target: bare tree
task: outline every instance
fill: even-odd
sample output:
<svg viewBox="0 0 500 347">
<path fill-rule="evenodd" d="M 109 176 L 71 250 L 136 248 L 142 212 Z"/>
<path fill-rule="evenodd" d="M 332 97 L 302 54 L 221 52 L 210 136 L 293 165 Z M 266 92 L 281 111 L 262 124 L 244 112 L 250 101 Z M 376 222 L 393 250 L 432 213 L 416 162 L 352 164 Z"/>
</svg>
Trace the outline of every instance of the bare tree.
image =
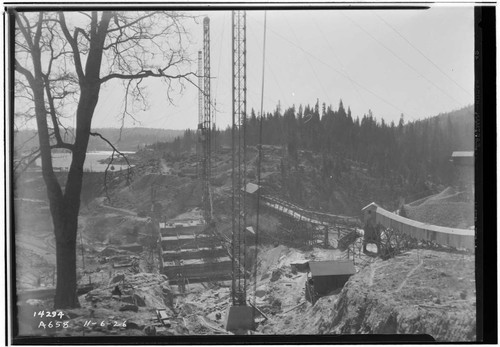
<svg viewBox="0 0 500 347">
<path fill-rule="evenodd" d="M 54 303 L 56 308 L 78 307 L 76 268 L 76 240 L 84 164 L 90 135 L 101 136 L 91 132 L 92 119 L 97 105 L 102 86 L 113 81 L 121 81 L 124 88 L 124 99 L 123 116 L 133 116 L 130 108 L 134 101 L 146 102 L 142 81 L 146 78 L 160 78 L 165 82 L 166 97 L 172 100 L 171 93 L 185 82 L 193 83 L 188 78 L 195 73 L 185 71 L 189 61 L 185 45 L 186 33 L 183 23 L 187 16 L 176 12 L 153 11 L 149 12 L 35 12 L 9 11 L 10 18 L 15 24 L 14 41 L 15 53 L 15 85 L 16 111 L 35 118 L 40 146 L 25 161 L 40 157 L 53 222 L 56 241 L 57 284 Z M 63 187 L 58 181 L 54 171 L 51 154 L 54 149 L 71 151 L 72 158 L 66 182 Z M 77 117 L 74 134 L 69 141 L 64 134 L 67 129 L 69 117 Z"/>
</svg>

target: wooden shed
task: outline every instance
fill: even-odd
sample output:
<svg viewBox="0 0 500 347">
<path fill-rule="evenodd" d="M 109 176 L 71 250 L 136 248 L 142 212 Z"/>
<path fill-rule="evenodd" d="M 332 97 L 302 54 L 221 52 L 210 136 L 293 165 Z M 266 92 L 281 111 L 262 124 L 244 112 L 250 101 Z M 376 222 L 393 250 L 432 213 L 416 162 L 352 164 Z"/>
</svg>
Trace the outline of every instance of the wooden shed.
<svg viewBox="0 0 500 347">
<path fill-rule="evenodd" d="M 355 274 L 355 269 L 353 261 L 338 261 L 313 261 L 309 262 L 309 268 L 311 275 L 311 279 L 307 282 L 311 285 L 315 295 L 320 296 L 326 295 L 334 290 L 342 287 L 353 274 Z"/>
<path fill-rule="evenodd" d="M 469 195 L 469 199 L 473 200 L 474 178 L 474 151 L 454 151 L 451 158 L 455 168 L 455 172 L 454 176 L 455 184 L 460 190 L 466 191 Z"/>
<path fill-rule="evenodd" d="M 474 152 L 472 151 L 456 151 L 452 153 L 452 160 L 454 165 L 457 166 L 466 166 L 473 167 L 474 165 Z"/>
</svg>

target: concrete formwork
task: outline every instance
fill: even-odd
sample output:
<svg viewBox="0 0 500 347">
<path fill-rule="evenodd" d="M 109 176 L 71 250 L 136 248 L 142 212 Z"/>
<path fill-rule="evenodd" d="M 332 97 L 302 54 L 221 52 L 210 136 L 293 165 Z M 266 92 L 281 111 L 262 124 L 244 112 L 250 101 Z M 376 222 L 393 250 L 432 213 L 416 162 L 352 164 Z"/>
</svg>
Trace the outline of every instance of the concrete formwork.
<svg viewBox="0 0 500 347">
<path fill-rule="evenodd" d="M 160 227 L 160 232 L 162 236 L 166 236 L 187 235 L 200 234 L 204 232 L 206 228 L 206 225 L 190 225 L 186 226 L 176 225 L 165 225 L 165 223 L 163 223 L 163 228 L 161 224 Z"/>
<path fill-rule="evenodd" d="M 165 262 L 179 260 L 197 259 L 210 258 L 216 258 L 223 257 L 228 255 L 226 250 L 222 247 L 218 247 L 214 248 L 192 249 L 183 249 L 180 251 L 165 251 L 162 253 L 163 261 Z"/>
<path fill-rule="evenodd" d="M 170 279 L 175 280 L 179 274 L 189 279 L 190 283 L 200 279 L 210 278 L 212 280 L 221 280 L 226 279 L 229 274 L 229 279 L 230 277 L 232 269 L 232 264 L 230 260 L 225 260 L 223 261 L 215 262 L 211 263 L 207 262 L 196 264 L 189 264 L 174 266 L 164 266 L 162 273 L 166 275 Z"/>
<path fill-rule="evenodd" d="M 215 243 L 213 236 L 203 235 L 179 235 L 177 236 L 166 236 L 161 238 L 161 246 L 164 251 L 171 250 L 188 249 L 192 249 L 215 246 Z"/>
<path fill-rule="evenodd" d="M 223 281 L 231 279 L 232 263 L 227 253 L 227 250 L 222 247 L 219 240 L 213 235 L 209 234 L 203 234 L 209 226 L 197 220 L 185 220 L 181 221 L 172 221 L 159 224 L 159 231 L 161 238 L 161 249 L 160 253 L 161 261 L 161 273 L 166 275 L 169 279 L 170 284 L 177 285 L 183 285 L 190 283 L 213 281 Z"/>
</svg>

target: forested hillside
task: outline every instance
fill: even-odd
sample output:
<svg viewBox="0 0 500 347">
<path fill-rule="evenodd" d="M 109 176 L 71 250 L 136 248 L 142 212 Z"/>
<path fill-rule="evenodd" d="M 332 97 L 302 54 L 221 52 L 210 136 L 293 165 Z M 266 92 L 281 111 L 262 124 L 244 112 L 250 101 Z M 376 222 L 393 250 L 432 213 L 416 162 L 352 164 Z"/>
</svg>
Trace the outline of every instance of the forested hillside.
<svg viewBox="0 0 500 347">
<path fill-rule="evenodd" d="M 324 163 L 323 168 L 326 172 L 343 173 L 345 159 L 366 164 L 371 175 L 393 181 L 403 185 L 420 185 L 428 180 L 436 184 L 450 185 L 453 178 L 453 169 L 450 160 L 451 152 L 459 150 L 473 150 L 474 138 L 474 122 L 473 105 L 468 107 L 413 122 L 406 122 L 403 114 L 398 123 L 386 123 L 383 118 L 377 119 L 370 111 L 361 117 L 353 117 L 349 108 L 345 109 L 341 100 L 337 109 L 318 102 L 313 106 L 290 108 L 283 111 L 278 108 L 272 113 L 266 114 L 262 121 L 262 143 L 269 145 L 284 145 L 290 158 L 296 157 L 299 149 L 323 154 Z M 186 130 L 183 137 L 176 138 L 171 144 L 156 144 L 177 153 L 193 149 L 196 145 L 196 133 L 191 130 Z M 245 130 L 247 145 L 256 145 L 259 141 L 259 119 L 252 108 Z M 215 142 L 217 146 L 231 146 L 231 128 L 216 131 Z"/>
</svg>

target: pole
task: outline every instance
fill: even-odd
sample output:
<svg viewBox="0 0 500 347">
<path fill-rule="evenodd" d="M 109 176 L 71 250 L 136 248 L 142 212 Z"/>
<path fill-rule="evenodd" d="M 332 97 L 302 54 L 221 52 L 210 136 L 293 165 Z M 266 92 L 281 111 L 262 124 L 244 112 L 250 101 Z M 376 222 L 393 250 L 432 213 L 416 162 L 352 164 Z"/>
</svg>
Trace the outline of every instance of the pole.
<svg viewBox="0 0 500 347">
<path fill-rule="evenodd" d="M 83 270 L 85 270 L 85 264 L 84 255 L 84 251 L 83 240 L 82 231 L 80 231 L 81 246 L 82 260 Z"/>
</svg>

